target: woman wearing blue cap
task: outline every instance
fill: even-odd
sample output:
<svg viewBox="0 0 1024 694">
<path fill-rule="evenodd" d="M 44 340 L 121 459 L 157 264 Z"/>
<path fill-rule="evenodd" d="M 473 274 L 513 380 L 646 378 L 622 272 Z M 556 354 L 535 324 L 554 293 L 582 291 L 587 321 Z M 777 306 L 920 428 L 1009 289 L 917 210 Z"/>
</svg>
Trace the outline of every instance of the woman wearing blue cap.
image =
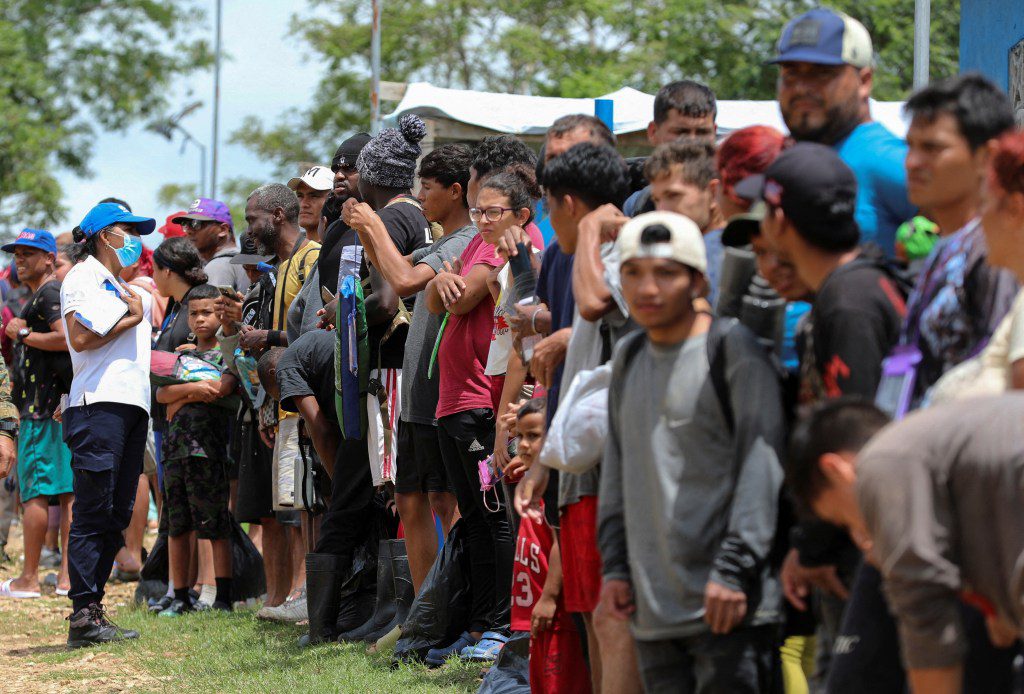
<svg viewBox="0 0 1024 694">
<path fill-rule="evenodd" d="M 73 607 L 67 644 L 71 648 L 138 637 L 138 632 L 118 628 L 105 617 L 103 605 L 104 588 L 131 517 L 147 438 L 150 403 L 150 361 L 152 330 L 149 318 L 151 298 L 135 291 L 117 279 L 120 271 L 138 261 L 142 251 L 141 235 L 153 232 L 155 220 L 132 215 L 125 206 L 111 202 L 95 205 L 75 231 L 75 241 L 82 244 L 88 256 L 68 273 L 61 288 L 61 306 L 74 376 L 63 416 L 65 440 L 71 450 L 75 498 L 68 552 Z"/>
</svg>

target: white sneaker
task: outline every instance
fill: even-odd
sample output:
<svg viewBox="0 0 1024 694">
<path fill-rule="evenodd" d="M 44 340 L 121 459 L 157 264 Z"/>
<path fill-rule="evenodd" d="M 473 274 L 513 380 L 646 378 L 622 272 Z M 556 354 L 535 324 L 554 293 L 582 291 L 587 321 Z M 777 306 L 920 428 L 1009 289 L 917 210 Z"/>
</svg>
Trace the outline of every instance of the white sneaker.
<svg viewBox="0 0 1024 694">
<path fill-rule="evenodd" d="M 273 607 L 265 607 L 260 609 L 257 614 L 257 618 L 269 621 L 288 623 L 292 623 L 308 619 L 307 601 L 305 591 L 296 598 L 292 600 L 287 600 L 279 606 Z"/>
</svg>

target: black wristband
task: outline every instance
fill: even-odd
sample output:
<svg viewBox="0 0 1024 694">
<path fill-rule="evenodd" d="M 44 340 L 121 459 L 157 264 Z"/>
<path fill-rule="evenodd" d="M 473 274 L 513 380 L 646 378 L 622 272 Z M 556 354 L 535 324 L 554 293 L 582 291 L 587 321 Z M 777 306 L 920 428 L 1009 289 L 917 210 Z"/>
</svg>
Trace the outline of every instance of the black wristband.
<svg viewBox="0 0 1024 694">
<path fill-rule="evenodd" d="M 279 330 L 269 330 L 267 340 L 269 346 L 276 347 L 286 346 L 286 333 Z"/>
</svg>

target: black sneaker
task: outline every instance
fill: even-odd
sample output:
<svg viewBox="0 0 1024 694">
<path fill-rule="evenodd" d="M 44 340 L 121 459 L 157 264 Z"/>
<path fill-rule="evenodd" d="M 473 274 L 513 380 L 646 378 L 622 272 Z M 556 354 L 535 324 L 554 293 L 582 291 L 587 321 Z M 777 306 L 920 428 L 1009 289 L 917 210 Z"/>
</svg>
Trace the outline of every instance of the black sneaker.
<svg viewBox="0 0 1024 694">
<path fill-rule="evenodd" d="M 178 599 L 174 599 L 167 608 L 157 614 L 161 617 L 179 617 L 187 613 L 195 611 L 194 605 L 190 604 Z"/>
<path fill-rule="evenodd" d="M 198 612 L 220 611 L 223 612 L 233 612 L 233 608 L 231 604 L 221 601 L 216 601 L 211 604 L 201 601 L 194 603 L 194 610 Z"/>
<path fill-rule="evenodd" d="M 157 613 L 161 612 L 169 607 L 174 598 L 168 595 L 164 595 L 160 599 L 153 602 L 148 606 L 148 611 L 151 613 Z"/>
<path fill-rule="evenodd" d="M 67 643 L 68 649 L 76 649 L 94 645 L 115 642 L 139 637 L 138 631 L 121 629 L 106 619 L 103 607 L 94 603 L 76 612 L 66 619 L 70 622 Z"/>
</svg>

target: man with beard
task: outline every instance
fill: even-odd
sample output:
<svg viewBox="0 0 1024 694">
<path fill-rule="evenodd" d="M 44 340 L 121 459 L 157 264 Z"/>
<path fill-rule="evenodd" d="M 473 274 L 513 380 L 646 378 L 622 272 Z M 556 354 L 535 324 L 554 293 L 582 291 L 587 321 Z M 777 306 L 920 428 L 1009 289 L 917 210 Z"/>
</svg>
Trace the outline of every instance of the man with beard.
<svg viewBox="0 0 1024 694">
<path fill-rule="evenodd" d="M 240 265 L 233 265 L 230 261 L 238 252 L 233 232 L 233 225 L 229 207 L 224 202 L 205 198 L 196 199 L 185 213 L 170 220 L 172 223 L 179 224 L 196 247 L 204 263 L 204 270 L 209 278 L 208 282 L 216 286 L 231 286 L 237 291 L 244 292 L 250 284 L 248 278 Z"/>
<path fill-rule="evenodd" d="M 818 8 L 797 17 L 785 26 L 778 44 L 778 54 L 771 62 L 780 65 L 776 96 L 784 120 L 795 140 L 816 142 L 833 147 L 856 176 L 859 190 L 855 214 L 863 242 L 875 242 L 891 257 L 894 253 L 896 228 L 915 215 L 915 207 L 907 200 L 904 164 L 907 145 L 870 116 L 870 98 L 873 80 L 871 37 L 863 25 L 853 18 L 830 9 Z"/>
</svg>

